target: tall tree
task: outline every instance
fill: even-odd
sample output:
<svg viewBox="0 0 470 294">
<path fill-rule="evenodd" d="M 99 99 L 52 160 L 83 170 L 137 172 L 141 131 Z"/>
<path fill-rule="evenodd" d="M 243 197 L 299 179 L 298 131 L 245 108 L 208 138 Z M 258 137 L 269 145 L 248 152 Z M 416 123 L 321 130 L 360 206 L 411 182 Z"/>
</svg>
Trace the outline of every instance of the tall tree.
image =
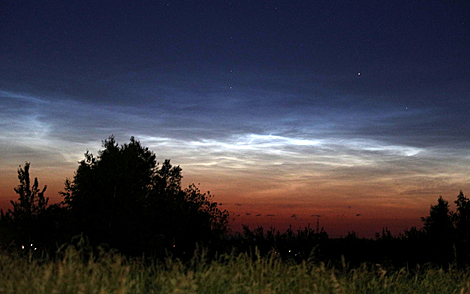
<svg viewBox="0 0 470 294">
<path fill-rule="evenodd" d="M 165 160 L 161 166 L 157 163 L 155 154 L 131 136 L 130 143 L 119 146 L 113 135 L 103 142 L 104 149 L 95 157 L 87 151 L 85 159 L 81 161 L 72 181 L 66 180 L 65 189 L 62 193 L 66 207 L 70 210 L 75 232 L 83 232 L 95 243 L 105 243 L 129 253 L 138 253 L 151 250 L 165 243 L 178 246 L 187 245 L 193 246 L 195 242 L 206 241 L 225 230 L 228 217 L 228 213 L 219 209 L 217 203 L 211 201 L 211 195 L 202 193 L 193 185 L 186 189 L 181 189 L 181 167 L 170 165 L 170 160 Z"/>
<path fill-rule="evenodd" d="M 97 158 L 87 151 L 85 158 L 80 163 L 73 181 L 67 180 L 65 184 L 64 200 L 64 204 L 70 209 L 76 232 L 84 232 L 93 240 L 113 244 L 119 243 L 114 239 L 121 239 L 122 233 L 127 234 L 133 231 L 138 234 L 143 222 L 142 204 L 148 196 L 156 170 L 156 164 L 155 155 L 133 138 L 131 138 L 131 142 L 120 147 L 116 142 L 113 136 L 103 142 L 104 149 L 100 151 Z"/>
<path fill-rule="evenodd" d="M 457 208 L 454 216 L 456 231 L 456 235 L 459 240 L 466 241 L 470 241 L 470 199 L 465 196 L 461 190 L 455 202 Z"/>
<path fill-rule="evenodd" d="M 459 263 L 466 263 L 470 262 L 470 247 L 469 249 L 470 241 L 470 199 L 465 196 L 461 190 L 455 202 L 456 206 L 456 211 L 454 215 L 455 229 L 457 257 Z"/>
<path fill-rule="evenodd" d="M 424 224 L 423 229 L 429 241 L 429 246 L 431 246 L 431 253 L 434 257 L 436 262 L 443 264 L 454 261 L 455 257 L 455 253 L 454 246 L 455 242 L 454 235 L 455 230 L 453 220 L 454 216 L 449 207 L 449 203 L 440 196 L 437 205 L 431 205 L 429 216 L 421 218 Z"/>
<path fill-rule="evenodd" d="M 2 238 L 2 242 L 7 244 L 14 243 L 18 246 L 35 243 L 32 245 L 36 247 L 43 246 L 47 246 L 51 244 L 51 236 L 56 235 L 57 231 L 54 224 L 58 219 L 52 220 L 52 215 L 58 216 L 59 207 L 55 205 L 48 206 L 49 198 L 44 196 L 47 186 L 40 189 L 38 179 L 34 178 L 33 184 L 31 186 L 30 173 L 30 163 L 26 162 L 24 168 L 18 167 L 18 177 L 20 184 L 14 190 L 18 195 L 18 200 L 11 202 L 13 208 L 8 210 L 5 214 L 1 211 L 0 222 L 0 226 Z"/>
<path fill-rule="evenodd" d="M 424 228 L 423 228 L 428 235 L 438 238 L 451 237 L 453 234 L 454 229 L 453 224 L 453 213 L 450 211 L 448 202 L 441 195 L 438 199 L 438 205 L 431 205 L 430 212 L 429 216 L 421 218 L 424 224 Z"/>
<path fill-rule="evenodd" d="M 39 189 L 39 185 L 37 177 L 35 178 L 32 186 L 31 187 L 30 175 L 29 175 L 30 163 L 26 162 L 23 169 L 20 164 L 18 171 L 18 177 L 20 184 L 14 189 L 18 196 L 18 201 L 10 201 L 13 207 L 13 210 L 9 209 L 8 212 L 12 217 L 16 219 L 25 218 L 30 218 L 39 214 L 46 209 L 49 198 L 43 196 L 48 186 L 44 186 L 42 190 Z"/>
</svg>

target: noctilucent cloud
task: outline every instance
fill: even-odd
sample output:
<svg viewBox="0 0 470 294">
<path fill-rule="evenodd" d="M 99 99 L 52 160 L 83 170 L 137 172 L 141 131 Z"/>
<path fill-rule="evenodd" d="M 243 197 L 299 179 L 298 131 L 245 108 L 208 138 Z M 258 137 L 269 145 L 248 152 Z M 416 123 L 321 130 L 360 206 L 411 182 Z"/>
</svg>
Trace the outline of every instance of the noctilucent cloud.
<svg viewBox="0 0 470 294">
<path fill-rule="evenodd" d="M 113 134 L 122 145 L 133 136 L 155 152 L 160 162 L 168 158 L 183 169 L 184 184 L 199 183 L 202 190 L 209 190 L 232 216 L 231 226 L 235 231 L 243 224 L 278 228 L 316 226 L 317 222 L 333 237 L 354 230 L 367 237 L 386 226 L 396 233 L 412 226 L 420 226 L 420 217 L 429 213 L 429 206 L 436 203 L 439 195 L 452 202 L 461 190 L 470 194 L 470 5 L 465 1 L 26 1 L 6 1 L 0 9 L 0 203 L 4 211 L 15 196 L 13 189 L 17 184 L 17 167 L 31 161 L 31 175 L 49 188 L 46 194 L 56 203 L 65 178 L 71 178 L 87 149 L 96 155 L 103 140 Z"/>
</svg>

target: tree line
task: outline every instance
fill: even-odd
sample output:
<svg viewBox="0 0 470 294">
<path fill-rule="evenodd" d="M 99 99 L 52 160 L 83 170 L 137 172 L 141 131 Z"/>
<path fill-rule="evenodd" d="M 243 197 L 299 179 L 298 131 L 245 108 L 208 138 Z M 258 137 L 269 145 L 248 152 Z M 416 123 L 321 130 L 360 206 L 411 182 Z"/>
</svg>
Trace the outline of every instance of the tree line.
<svg viewBox="0 0 470 294">
<path fill-rule="evenodd" d="M 429 215 L 421 218 L 424 226 L 420 229 L 412 227 L 395 236 L 386 228 L 376 234 L 375 239 L 359 238 L 355 231 L 349 232 L 346 237 L 333 239 L 323 230 L 318 231 L 308 227 L 294 231 L 291 226 L 284 234 L 273 228 L 266 230 L 261 227 L 250 230 L 246 225 L 241 233 L 231 240 L 232 245 L 243 250 L 252 250 L 256 248 L 266 254 L 272 250 L 285 258 L 301 260 L 315 260 L 327 263 L 332 262 L 341 265 L 342 260 L 346 259 L 350 264 L 358 266 L 365 262 L 385 264 L 397 267 L 410 266 L 429 263 L 442 266 L 450 265 L 465 266 L 470 265 L 470 201 L 461 190 L 455 201 L 456 210 L 452 211 L 449 206 L 449 202 L 440 195 L 436 205 L 431 205 Z"/>
<path fill-rule="evenodd" d="M 171 165 L 170 159 L 158 164 L 155 154 L 131 136 L 129 144 L 119 145 L 111 135 L 103 144 L 103 149 L 95 156 L 87 151 L 72 179 L 66 179 L 61 203 L 49 205 L 45 193 L 47 186 L 40 189 L 38 179 L 30 180 L 30 163 L 26 162 L 18 171 L 19 185 L 14 189 L 18 196 L 17 201 L 11 201 L 12 208 L 0 213 L 0 244 L 4 249 L 13 248 L 24 250 L 53 250 L 62 244 L 69 242 L 74 236 L 83 235 L 93 246 L 104 245 L 119 249 L 122 253 L 132 255 L 162 256 L 170 251 L 177 255 L 191 254 L 197 244 L 220 251 L 240 250 L 244 251 L 257 249 L 266 254 L 272 250 L 284 258 L 324 261 L 339 260 L 345 256 L 352 262 L 378 262 L 389 261 L 398 264 L 433 262 L 440 265 L 454 263 L 467 266 L 470 262 L 470 201 L 461 190 L 455 201 L 456 211 L 450 211 L 448 202 L 440 196 L 436 205 L 431 205 L 429 216 L 422 217 L 423 229 L 414 227 L 395 237 L 385 227 L 381 234 L 377 232 L 375 240 L 358 238 L 354 231 L 342 239 L 330 239 L 325 231 L 315 231 L 308 227 L 295 231 L 291 228 L 284 233 L 271 229 L 258 228 L 251 230 L 245 225 L 242 233 L 229 236 L 227 228 L 229 213 L 213 200 L 210 192 L 202 193 L 194 183 L 185 188 L 181 186 L 182 168 Z"/>
<path fill-rule="evenodd" d="M 210 192 L 202 193 L 196 185 L 192 184 L 186 188 L 181 187 L 182 169 L 178 166 L 172 166 L 169 159 L 160 164 L 156 160 L 156 155 L 132 137 L 128 144 L 119 145 L 113 136 L 103 141 L 103 148 L 96 157 L 87 151 L 72 179 L 66 179 L 64 191 L 60 192 L 63 200 L 60 204 L 48 205 L 48 198 L 44 196 L 47 186 L 40 190 L 37 177 L 31 186 L 29 171 L 30 163 L 18 169 L 19 186 L 14 190 L 18 195 L 18 201 L 11 201 L 13 208 L 0 214 L 0 240 L 3 246 L 26 246 L 52 248 L 69 241 L 74 235 L 83 234 L 92 245 L 106 244 L 126 254 L 137 255 L 144 253 L 151 255 L 158 255 L 169 249 L 182 252 L 192 250 L 196 243 L 207 246 L 212 245 L 226 232 L 229 214 L 213 201 Z"/>
</svg>

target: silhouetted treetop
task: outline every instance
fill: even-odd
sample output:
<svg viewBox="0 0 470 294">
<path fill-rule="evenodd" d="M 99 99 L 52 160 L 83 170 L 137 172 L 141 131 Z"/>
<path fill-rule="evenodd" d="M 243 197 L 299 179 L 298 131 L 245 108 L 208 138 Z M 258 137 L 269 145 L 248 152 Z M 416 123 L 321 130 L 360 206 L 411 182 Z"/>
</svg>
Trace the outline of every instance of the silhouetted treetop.
<svg viewBox="0 0 470 294">
<path fill-rule="evenodd" d="M 75 231 L 87 234 L 92 241 L 105 243 L 123 250 L 137 252 L 144 248 L 151 248 L 163 242 L 193 244 L 197 241 L 206 241 L 219 234 L 225 232 L 228 216 L 228 212 L 219 210 L 217 203 L 211 201 L 211 195 L 200 192 L 194 184 L 185 189 L 181 188 L 182 170 L 179 166 L 172 166 L 170 160 L 166 160 L 160 165 L 156 160 L 155 154 L 131 136 L 129 144 L 118 145 L 113 136 L 103 141 L 103 148 L 97 157 L 87 151 L 85 155 L 85 159 L 81 161 L 72 181 L 67 179 L 65 183 L 65 191 L 60 193 L 64 196 L 64 203 L 72 213 Z"/>
<path fill-rule="evenodd" d="M 64 203 L 72 209 L 78 210 L 83 209 L 89 210 L 91 204 L 103 204 L 108 203 L 112 199 L 120 202 L 132 199 L 132 202 L 139 201 L 148 196 L 149 191 L 153 188 L 158 169 L 155 155 L 147 148 L 143 148 L 140 143 L 132 137 L 129 144 L 118 146 L 113 136 L 103 142 L 104 149 L 99 151 L 99 156 L 95 157 L 88 150 L 85 154 L 85 159 L 80 162 L 73 181 L 67 179 L 65 185 L 65 192 L 60 193 L 64 196 Z"/>
<path fill-rule="evenodd" d="M 431 205 L 430 211 L 430 215 L 425 217 L 421 218 L 424 224 L 424 231 L 430 236 L 434 238 L 450 238 L 452 235 L 454 227 L 453 226 L 453 215 L 449 208 L 448 201 L 444 200 L 441 195 L 438 199 L 438 205 Z"/>
<path fill-rule="evenodd" d="M 438 257 L 437 259 L 441 258 L 441 263 L 448 262 L 456 262 L 460 264 L 468 264 L 470 260 L 470 201 L 461 190 L 455 202 L 456 206 L 456 211 L 454 212 L 449 209 L 448 201 L 444 200 L 441 195 L 438 199 L 437 205 L 431 205 L 430 214 L 426 217 L 421 217 L 424 224 L 423 231 L 435 250 L 432 254 L 434 254 Z"/>
<path fill-rule="evenodd" d="M 37 177 L 35 178 L 32 186 L 31 187 L 30 175 L 29 175 L 30 163 L 26 162 L 23 169 L 20 164 L 18 171 L 18 177 L 20 184 L 14 189 L 18 196 L 18 201 L 10 201 L 13 207 L 13 210 L 9 209 L 8 212 L 13 218 L 19 218 L 30 217 L 38 214 L 46 209 L 49 198 L 43 196 L 48 186 L 44 186 L 42 190 L 39 189 L 39 185 Z"/>
<path fill-rule="evenodd" d="M 470 242 L 470 200 L 463 193 L 461 190 L 455 202 L 457 207 L 456 212 L 454 215 L 454 218 L 456 230 L 456 234 L 458 239 L 466 242 Z"/>
<path fill-rule="evenodd" d="M 13 208 L 8 210 L 5 214 L 1 210 L 0 219 L 0 243 L 5 246 L 16 246 L 20 248 L 26 244 L 31 247 L 34 243 L 34 248 L 39 247 L 47 247 L 60 241 L 62 236 L 60 232 L 60 226 L 66 223 L 63 217 L 62 208 L 58 205 L 48 205 L 49 198 L 44 196 L 47 186 L 44 186 L 43 189 L 39 189 L 38 179 L 34 178 L 32 186 L 29 173 L 30 167 L 30 163 L 26 162 L 24 168 L 18 167 L 18 177 L 20 184 L 14 189 L 18 196 L 18 201 L 11 201 Z"/>
</svg>

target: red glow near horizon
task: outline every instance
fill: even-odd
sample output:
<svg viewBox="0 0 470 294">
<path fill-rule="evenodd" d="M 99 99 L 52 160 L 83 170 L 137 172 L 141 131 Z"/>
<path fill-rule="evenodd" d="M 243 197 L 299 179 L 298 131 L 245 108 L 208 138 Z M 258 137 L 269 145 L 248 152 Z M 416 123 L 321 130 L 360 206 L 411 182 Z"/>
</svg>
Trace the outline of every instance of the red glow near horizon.
<svg viewBox="0 0 470 294">
<path fill-rule="evenodd" d="M 422 224 L 420 218 L 429 213 L 429 205 L 434 203 L 437 198 L 424 198 L 419 206 L 411 207 L 396 205 L 400 200 L 385 206 L 383 201 L 390 201 L 390 199 L 370 201 L 355 201 L 343 199 L 345 204 L 341 204 L 337 197 L 310 197 L 302 202 L 294 202 L 286 200 L 281 194 L 271 194 L 269 198 L 264 195 L 260 196 L 256 191 L 240 189 L 244 194 L 232 193 L 238 188 L 227 184 L 231 182 L 214 182 L 209 180 L 200 186 L 202 192 L 212 186 L 216 189 L 210 189 L 214 196 L 212 200 L 222 204 L 219 208 L 228 210 L 230 214 L 229 228 L 233 232 L 242 232 L 242 225 L 248 225 L 251 229 L 261 226 L 266 230 L 274 228 L 283 232 L 291 226 L 294 231 L 309 226 L 316 231 L 318 219 L 319 229 L 323 228 L 331 237 L 338 237 L 345 236 L 350 232 L 356 232 L 360 237 L 373 238 L 377 232 L 381 232 L 383 228 L 387 228 L 395 235 L 403 233 L 405 229 L 409 229 L 414 226 L 420 228 Z M 64 178 L 47 177 L 32 166 L 31 177 L 38 177 L 40 186 L 49 185 L 45 195 L 50 198 L 50 204 L 62 201 L 57 192 L 63 190 Z M 18 185 L 16 175 L 8 175 L 8 181 L 3 182 L 0 191 L 2 196 L 0 206 L 4 211 L 11 207 L 9 200 L 16 200 L 17 196 L 12 189 Z M 193 176 L 185 177 L 185 182 L 189 182 Z M 448 197 L 449 202 L 453 201 L 453 197 Z M 245 188 L 250 186 L 248 182 Z"/>
</svg>

